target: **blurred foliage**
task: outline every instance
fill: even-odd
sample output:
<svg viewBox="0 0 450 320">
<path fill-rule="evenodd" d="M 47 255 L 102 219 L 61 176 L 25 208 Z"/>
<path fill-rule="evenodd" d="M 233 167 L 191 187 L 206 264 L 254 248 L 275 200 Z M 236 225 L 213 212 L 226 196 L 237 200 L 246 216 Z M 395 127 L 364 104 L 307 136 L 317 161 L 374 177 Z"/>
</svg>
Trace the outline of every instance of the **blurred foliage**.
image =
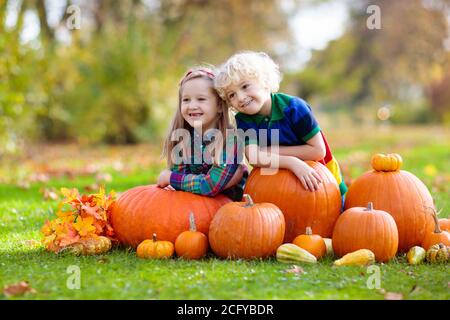
<svg viewBox="0 0 450 320">
<path fill-rule="evenodd" d="M 173 111 L 177 106 L 177 83 L 187 67 L 208 62 L 218 64 L 238 49 L 263 50 L 277 56 L 276 48 L 282 47 L 289 51 L 292 40 L 285 12 L 277 1 L 271 0 L 230 1 L 184 0 L 145 1 L 133 0 L 60 1 L 57 8 L 50 7 L 50 1 L 38 0 L 0 0 L 0 154 L 14 152 L 28 141 L 39 140 L 53 141 L 74 140 L 80 143 L 133 143 L 141 141 L 154 141 L 164 135 Z M 39 20 L 39 37 L 27 42 L 21 40 L 25 17 L 31 13 Z M 65 12 L 72 3 L 78 5 L 82 13 L 80 29 L 69 30 L 66 23 L 70 15 Z M 49 11 L 57 9 L 61 11 L 60 22 L 49 24 Z M 6 25 L 7 16 L 17 14 L 17 20 L 13 25 Z"/>
<path fill-rule="evenodd" d="M 273 0 L 223 1 L 201 0 L 66 0 L 56 1 L 34 0 L 0 0 L 0 155 L 26 149 L 27 143 L 37 141 L 74 141 L 80 143 L 133 143 L 143 141 L 157 141 L 164 135 L 177 103 L 177 82 L 188 66 L 206 63 L 219 64 L 236 51 L 249 49 L 266 51 L 282 64 L 285 57 L 292 56 L 296 48 L 289 19 L 305 6 L 314 6 L 331 0 L 301 0 L 279 1 Z M 286 72 L 282 87 L 306 99 L 322 110 L 349 113 L 356 119 L 374 116 L 381 105 L 391 105 L 393 122 L 450 121 L 449 109 L 450 57 L 443 43 L 448 36 L 448 23 L 445 17 L 449 12 L 448 0 L 425 1 L 413 0 L 365 1 L 348 2 L 351 12 L 347 29 L 341 37 L 331 42 L 324 50 L 315 52 L 304 70 Z M 369 30 L 366 26 L 368 4 L 378 4 L 381 9 L 382 30 Z M 66 24 L 71 15 L 66 10 L 73 3 L 81 9 L 81 29 L 69 30 Z M 30 16 L 39 33 L 35 39 L 24 41 L 23 34 Z M 61 13 L 55 18 L 55 10 Z"/>
<path fill-rule="evenodd" d="M 393 1 L 386 0 L 350 2 L 350 20 L 346 30 L 340 38 L 330 42 L 326 49 L 314 52 L 311 60 L 305 69 L 291 76 L 289 80 L 295 83 L 296 94 L 315 101 L 315 105 L 321 106 L 323 110 L 332 111 L 346 109 L 355 120 L 360 120 L 360 114 L 370 113 L 371 117 L 376 118 L 376 110 L 383 106 L 392 106 L 392 122 L 423 122 L 444 119 L 450 113 L 450 97 L 447 90 L 450 77 L 450 54 L 444 43 L 449 39 L 449 31 L 447 16 L 450 12 L 450 2 L 446 0 L 438 1 L 403 0 Z M 366 11 L 369 5 L 377 5 L 380 9 L 381 29 L 368 29 L 367 21 L 371 14 Z"/>
</svg>

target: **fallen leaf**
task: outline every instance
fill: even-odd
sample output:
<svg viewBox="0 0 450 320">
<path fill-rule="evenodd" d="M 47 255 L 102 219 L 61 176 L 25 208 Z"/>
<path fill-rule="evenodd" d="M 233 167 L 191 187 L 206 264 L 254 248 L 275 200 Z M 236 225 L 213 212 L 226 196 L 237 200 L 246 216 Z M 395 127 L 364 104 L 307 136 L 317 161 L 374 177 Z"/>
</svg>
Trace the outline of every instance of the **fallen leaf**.
<svg viewBox="0 0 450 320">
<path fill-rule="evenodd" d="M 294 266 L 290 269 L 285 270 L 285 272 L 289 273 L 302 274 L 305 272 L 304 269 L 296 265 L 292 265 Z"/>
<path fill-rule="evenodd" d="M 9 285 L 4 288 L 3 290 L 3 294 L 7 297 L 17 296 L 22 295 L 26 293 L 36 293 L 36 290 L 29 286 L 28 282 L 24 281 L 21 281 L 21 282 L 14 284 Z"/>
<path fill-rule="evenodd" d="M 28 181 L 19 181 L 17 184 L 18 187 L 22 189 L 27 190 L 30 188 L 30 182 Z"/>
<path fill-rule="evenodd" d="M 96 176 L 97 183 L 98 182 L 104 181 L 107 182 L 111 182 L 112 180 L 112 175 L 108 173 L 98 173 Z"/>
<path fill-rule="evenodd" d="M 403 295 L 401 293 L 391 292 L 386 292 L 385 296 L 384 294 L 384 299 L 387 300 L 403 300 Z"/>
<path fill-rule="evenodd" d="M 45 188 L 40 190 L 43 195 L 43 198 L 46 200 L 58 200 L 59 198 L 59 197 L 56 190 L 53 188 Z"/>
</svg>

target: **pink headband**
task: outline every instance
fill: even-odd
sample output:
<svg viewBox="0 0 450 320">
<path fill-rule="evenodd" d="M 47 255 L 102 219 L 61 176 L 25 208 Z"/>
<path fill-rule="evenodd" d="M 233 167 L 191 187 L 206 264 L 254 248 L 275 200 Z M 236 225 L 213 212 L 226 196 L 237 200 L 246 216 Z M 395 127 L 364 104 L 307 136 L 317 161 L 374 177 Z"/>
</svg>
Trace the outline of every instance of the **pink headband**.
<svg viewBox="0 0 450 320">
<path fill-rule="evenodd" d="M 212 79 L 216 78 L 215 77 L 214 73 L 211 72 L 206 69 L 201 68 L 199 69 L 192 69 L 187 72 L 184 76 L 180 82 L 180 85 L 192 74 L 195 72 L 202 73 L 211 78 Z"/>
</svg>

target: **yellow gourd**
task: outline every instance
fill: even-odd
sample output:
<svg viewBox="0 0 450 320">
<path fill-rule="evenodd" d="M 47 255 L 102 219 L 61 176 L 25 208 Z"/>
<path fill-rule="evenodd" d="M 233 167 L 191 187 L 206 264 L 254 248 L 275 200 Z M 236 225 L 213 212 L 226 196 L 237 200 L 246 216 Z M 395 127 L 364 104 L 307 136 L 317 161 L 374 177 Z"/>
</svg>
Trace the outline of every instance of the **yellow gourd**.
<svg viewBox="0 0 450 320">
<path fill-rule="evenodd" d="M 297 263 L 301 262 L 310 263 L 316 263 L 317 261 L 316 257 L 307 251 L 294 244 L 290 243 L 285 243 L 278 247 L 276 254 L 277 261 L 284 263 Z"/>
<path fill-rule="evenodd" d="M 106 237 L 102 236 L 95 236 L 95 237 L 84 239 L 67 247 L 68 251 L 76 255 L 93 255 L 105 253 L 111 249 L 112 244 L 110 239 Z"/>
<path fill-rule="evenodd" d="M 426 257 L 426 250 L 423 248 L 419 246 L 414 246 L 408 251 L 407 256 L 407 260 L 409 264 L 413 264 L 413 265 L 421 263 Z"/>
<path fill-rule="evenodd" d="M 374 263 L 375 259 L 375 256 L 373 252 L 367 249 L 361 249 L 344 255 L 341 259 L 334 261 L 334 265 L 337 266 L 358 265 L 363 266 L 368 265 Z"/>
</svg>

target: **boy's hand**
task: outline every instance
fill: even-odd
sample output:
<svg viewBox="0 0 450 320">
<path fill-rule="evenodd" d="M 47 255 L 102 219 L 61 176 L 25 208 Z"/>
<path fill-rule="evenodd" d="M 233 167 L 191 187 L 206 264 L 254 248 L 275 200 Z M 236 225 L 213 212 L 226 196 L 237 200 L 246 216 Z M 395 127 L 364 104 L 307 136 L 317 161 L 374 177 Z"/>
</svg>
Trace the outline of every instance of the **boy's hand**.
<svg viewBox="0 0 450 320">
<path fill-rule="evenodd" d="M 170 170 L 166 169 L 160 173 L 160 174 L 157 181 L 157 185 L 162 188 L 167 187 L 170 183 L 170 177 L 172 172 Z"/>
<path fill-rule="evenodd" d="M 297 161 L 293 161 L 293 162 L 289 169 L 296 175 L 302 184 L 305 189 L 313 192 L 319 189 L 319 185 L 322 181 L 318 173 L 314 169 L 309 166 L 303 161 L 296 159 Z"/>
</svg>

